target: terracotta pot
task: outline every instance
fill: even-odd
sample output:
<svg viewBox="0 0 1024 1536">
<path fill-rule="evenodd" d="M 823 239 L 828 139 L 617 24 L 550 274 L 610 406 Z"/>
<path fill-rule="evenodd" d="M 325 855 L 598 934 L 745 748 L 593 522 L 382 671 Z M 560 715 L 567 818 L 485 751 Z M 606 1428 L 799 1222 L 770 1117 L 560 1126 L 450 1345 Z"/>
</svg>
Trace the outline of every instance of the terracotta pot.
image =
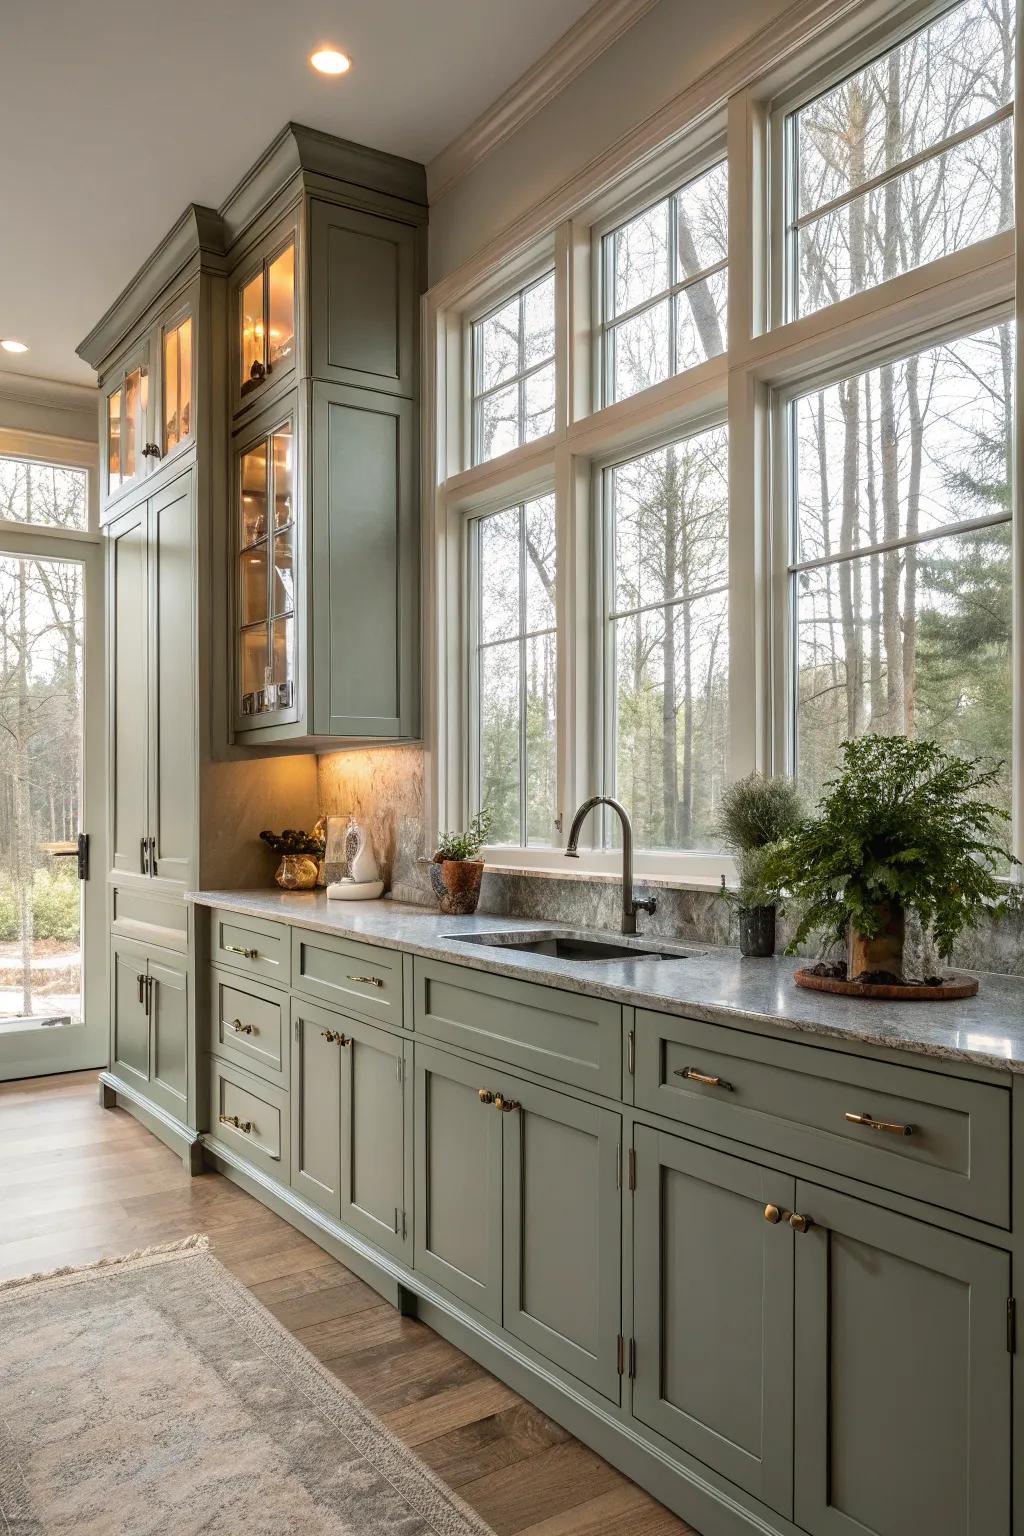
<svg viewBox="0 0 1024 1536">
<path fill-rule="evenodd" d="M 441 911 L 448 915 L 469 915 L 475 912 L 478 904 L 484 865 L 482 860 L 434 860 L 430 866 L 431 884 Z"/>
<path fill-rule="evenodd" d="M 276 883 L 284 890 L 306 890 L 316 888 L 321 863 L 314 855 L 298 854 L 284 854 L 275 874 Z"/>
<path fill-rule="evenodd" d="M 902 977 L 905 934 L 905 913 L 900 905 L 888 904 L 880 910 L 882 928 L 878 935 L 868 939 L 851 924 L 848 933 L 847 976 L 851 981 L 866 973 L 886 973 Z"/>
</svg>

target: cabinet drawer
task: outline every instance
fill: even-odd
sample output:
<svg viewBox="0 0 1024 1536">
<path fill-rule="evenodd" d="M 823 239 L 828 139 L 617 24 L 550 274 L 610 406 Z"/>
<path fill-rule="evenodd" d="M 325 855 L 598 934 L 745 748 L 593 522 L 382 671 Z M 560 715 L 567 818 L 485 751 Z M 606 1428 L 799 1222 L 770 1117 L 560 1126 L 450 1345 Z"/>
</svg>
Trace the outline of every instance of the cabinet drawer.
<svg viewBox="0 0 1024 1536">
<path fill-rule="evenodd" d="M 1009 1225 L 1009 1092 L 1003 1088 L 750 1034 L 730 1027 L 638 1010 L 636 1017 L 636 1106 L 1003 1227 Z M 721 1080 L 716 1085 L 683 1074 L 688 1072 Z M 848 1120 L 847 1115 L 868 1116 L 873 1124 Z M 907 1134 L 881 1127 L 911 1127 Z"/>
<path fill-rule="evenodd" d="M 210 958 L 214 963 L 260 977 L 286 987 L 290 981 L 290 949 L 289 930 L 286 925 L 261 918 L 214 909 L 211 913 Z"/>
<path fill-rule="evenodd" d="M 398 1027 L 403 1025 L 402 953 L 294 927 L 292 931 L 292 971 L 294 988 L 322 1001 L 350 1008 L 372 1019 Z"/>
<path fill-rule="evenodd" d="M 555 1079 L 613 1097 L 621 1092 L 621 1008 L 611 1002 L 445 963 L 415 959 L 415 1029 L 428 1036 Z"/>
<path fill-rule="evenodd" d="M 287 998 L 260 983 L 253 983 L 211 967 L 209 971 L 209 1048 L 213 1054 L 248 1069 L 280 1086 L 287 1086 L 289 1057 L 287 1042 Z"/>
<path fill-rule="evenodd" d="M 275 1179 L 287 1183 L 289 1179 L 288 1096 L 281 1090 L 236 1066 L 211 1057 L 209 1065 L 210 1103 L 210 1130 L 219 1141 Z"/>
</svg>

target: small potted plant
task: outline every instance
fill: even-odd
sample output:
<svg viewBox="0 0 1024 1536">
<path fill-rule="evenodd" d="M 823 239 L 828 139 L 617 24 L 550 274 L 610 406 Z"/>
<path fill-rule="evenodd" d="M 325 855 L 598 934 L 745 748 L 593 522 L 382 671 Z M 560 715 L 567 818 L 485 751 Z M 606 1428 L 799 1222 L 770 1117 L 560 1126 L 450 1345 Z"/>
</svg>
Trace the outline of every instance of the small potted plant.
<svg viewBox="0 0 1024 1536">
<path fill-rule="evenodd" d="M 493 817 L 485 807 L 474 815 L 465 831 L 460 833 L 446 832 L 440 836 L 438 846 L 430 866 L 431 884 L 441 911 L 449 915 L 468 915 L 475 912 L 479 899 L 484 863 L 479 855 L 490 831 Z"/>
<path fill-rule="evenodd" d="M 723 892 L 737 909 L 740 950 L 745 957 L 770 957 L 775 951 L 777 910 L 780 904 L 779 888 L 766 879 L 765 872 L 770 855 L 781 840 L 796 831 L 803 819 L 804 807 L 792 779 L 765 777 L 755 772 L 729 786 L 722 795 L 717 820 L 718 835 L 735 860 L 739 879 L 738 890 L 726 892 L 723 879 Z"/>
<path fill-rule="evenodd" d="M 284 829 L 279 835 L 268 830 L 260 832 L 260 838 L 282 857 L 275 874 L 276 883 L 284 890 L 305 890 L 314 888 L 319 881 L 325 849 L 325 840 L 319 824 L 309 833 L 296 829 Z"/>
<path fill-rule="evenodd" d="M 1014 862 L 999 834 L 1008 814 L 987 799 L 1000 769 L 945 753 L 932 743 L 899 736 L 867 735 L 842 744 L 843 770 L 827 784 L 815 814 L 771 852 L 763 872 L 767 881 L 787 890 L 804 907 L 788 951 L 793 954 L 812 932 L 846 946 L 845 962 L 797 974 L 803 985 L 823 980 L 841 984 L 827 989 L 879 995 L 949 996 L 954 985 L 966 996 L 978 986 L 971 978 L 908 977 L 903 973 L 906 916 L 914 914 L 942 957 L 949 958 L 958 933 L 976 925 L 983 912 L 1004 909 L 1008 900 L 997 873 Z"/>
</svg>

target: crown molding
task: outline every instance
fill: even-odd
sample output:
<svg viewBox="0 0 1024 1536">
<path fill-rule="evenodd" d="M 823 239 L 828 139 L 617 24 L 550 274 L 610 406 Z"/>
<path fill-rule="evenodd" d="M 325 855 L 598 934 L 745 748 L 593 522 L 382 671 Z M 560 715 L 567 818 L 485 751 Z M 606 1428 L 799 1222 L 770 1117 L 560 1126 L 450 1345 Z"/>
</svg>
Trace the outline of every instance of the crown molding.
<svg viewBox="0 0 1024 1536">
<path fill-rule="evenodd" d="M 578 75 L 656 4 L 659 0 L 599 0 L 566 33 L 463 132 L 446 146 L 427 164 L 427 184 L 432 204 L 554 98 Z"/>
</svg>

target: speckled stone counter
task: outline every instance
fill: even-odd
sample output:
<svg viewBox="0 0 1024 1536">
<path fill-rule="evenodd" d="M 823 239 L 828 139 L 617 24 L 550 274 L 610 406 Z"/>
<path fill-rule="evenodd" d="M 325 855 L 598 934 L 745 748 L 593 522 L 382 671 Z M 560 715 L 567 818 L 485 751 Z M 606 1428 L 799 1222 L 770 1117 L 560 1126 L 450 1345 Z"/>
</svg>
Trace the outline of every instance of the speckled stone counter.
<svg viewBox="0 0 1024 1536">
<path fill-rule="evenodd" d="M 432 908 L 384 900 L 369 902 L 328 901 L 321 892 L 291 893 L 274 890 L 191 892 L 190 901 L 347 937 L 477 969 L 666 1012 L 684 1013 L 714 1022 L 774 1027 L 1013 1072 L 1024 1072 L 1024 980 L 985 974 L 977 997 L 957 1002 L 884 1002 L 828 996 L 799 989 L 792 980 L 797 961 L 782 956 L 771 960 L 742 959 L 737 951 L 671 944 L 658 937 L 649 945 L 678 957 L 662 959 L 576 961 L 465 942 L 466 935 L 568 931 L 558 926 L 479 913 L 471 917 L 446 917 Z"/>
</svg>

